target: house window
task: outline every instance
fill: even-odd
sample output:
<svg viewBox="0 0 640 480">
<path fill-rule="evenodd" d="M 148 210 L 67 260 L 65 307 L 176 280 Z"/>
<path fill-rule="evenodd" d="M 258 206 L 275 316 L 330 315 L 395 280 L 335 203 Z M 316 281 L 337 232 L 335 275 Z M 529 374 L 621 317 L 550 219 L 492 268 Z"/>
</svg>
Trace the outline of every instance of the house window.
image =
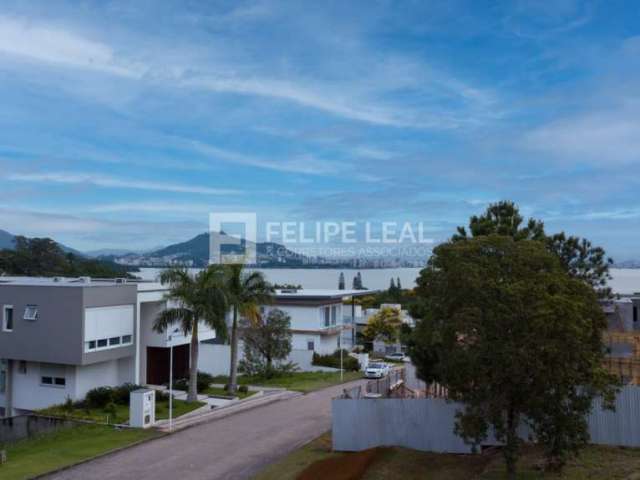
<svg viewBox="0 0 640 480">
<path fill-rule="evenodd" d="M 108 343 L 107 339 L 101 339 L 97 341 L 97 347 L 100 348 L 105 347 L 109 344 Z"/>
<path fill-rule="evenodd" d="M 330 318 L 331 313 L 330 311 L 330 307 L 325 307 L 324 310 L 324 326 L 329 328 L 331 319 Z"/>
<path fill-rule="evenodd" d="M 332 306 L 331 309 L 331 323 L 332 325 L 336 325 L 337 319 L 337 306 Z"/>
<path fill-rule="evenodd" d="M 26 374 L 27 372 L 27 362 L 25 361 L 19 361 L 18 366 L 18 372 L 21 374 Z"/>
<path fill-rule="evenodd" d="M 13 306 L 5 305 L 3 309 L 3 331 L 8 332 L 13 331 L 14 322 L 13 317 Z"/>
<path fill-rule="evenodd" d="M 5 370 L 0 370 L 0 393 L 4 393 L 6 389 L 6 376 L 7 374 Z"/>
<path fill-rule="evenodd" d="M 120 337 L 113 337 L 109 339 L 109 344 L 110 346 L 119 345 L 121 340 Z"/>
<path fill-rule="evenodd" d="M 132 335 L 126 335 L 122 336 L 122 344 L 128 344 L 132 343 Z"/>
<path fill-rule="evenodd" d="M 307 349 L 312 351 L 316 349 L 315 348 L 314 341 L 307 341 Z"/>
<path fill-rule="evenodd" d="M 27 305 L 25 309 L 24 315 L 23 318 L 25 320 L 34 321 L 38 319 L 38 309 L 37 305 Z"/>
<path fill-rule="evenodd" d="M 96 341 L 95 340 L 87 342 L 88 344 L 88 349 L 91 350 L 95 349 L 96 347 Z"/>
<path fill-rule="evenodd" d="M 637 306 L 633 306 L 633 322 L 638 322 L 638 308 Z"/>
<path fill-rule="evenodd" d="M 62 377 L 56 377 L 50 376 L 46 375 L 48 376 L 42 376 L 41 379 L 41 385 L 46 386 L 65 387 L 66 385 L 66 378 Z"/>
</svg>

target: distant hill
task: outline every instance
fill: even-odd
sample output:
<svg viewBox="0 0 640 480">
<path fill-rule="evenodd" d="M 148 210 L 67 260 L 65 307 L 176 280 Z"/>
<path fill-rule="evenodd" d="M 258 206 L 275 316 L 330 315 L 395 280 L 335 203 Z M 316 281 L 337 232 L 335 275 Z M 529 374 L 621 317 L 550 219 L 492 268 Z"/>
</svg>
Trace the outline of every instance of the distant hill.
<svg viewBox="0 0 640 480">
<path fill-rule="evenodd" d="M 15 239 L 16 235 L 14 235 L 9 232 L 0 229 L 0 250 L 4 249 L 8 249 L 12 250 L 15 249 Z M 84 254 L 77 250 L 60 243 L 56 242 L 65 253 L 72 253 L 75 255 L 84 256 Z"/>
<path fill-rule="evenodd" d="M 145 254 L 130 253 L 123 255 L 111 255 L 104 257 L 122 264 L 141 266 L 166 266 L 174 264 L 184 264 L 196 267 L 203 267 L 209 264 L 209 246 L 210 237 L 208 232 L 198 235 L 187 241 L 174 244 Z M 295 253 L 281 245 L 271 242 L 258 242 L 256 245 L 257 265 L 264 267 L 292 267 L 301 266 L 309 263 L 307 257 Z M 222 254 L 243 254 L 248 241 L 242 239 L 240 245 L 222 245 Z M 231 238 L 222 233 L 214 233 L 225 239 L 224 237 Z"/>
<path fill-rule="evenodd" d="M 136 252 L 131 250 L 125 249 L 120 249 L 114 248 L 110 249 L 106 248 L 102 249 L 87 251 L 83 252 L 85 256 L 93 258 L 101 257 L 114 256 L 122 256 Z"/>
<path fill-rule="evenodd" d="M 11 249 L 15 248 L 15 236 L 12 234 L 4 230 L 0 230 L 0 249 Z"/>
<path fill-rule="evenodd" d="M 613 267 L 616 268 L 638 269 L 640 269 L 640 260 L 628 260 L 624 261 L 616 262 Z"/>
</svg>

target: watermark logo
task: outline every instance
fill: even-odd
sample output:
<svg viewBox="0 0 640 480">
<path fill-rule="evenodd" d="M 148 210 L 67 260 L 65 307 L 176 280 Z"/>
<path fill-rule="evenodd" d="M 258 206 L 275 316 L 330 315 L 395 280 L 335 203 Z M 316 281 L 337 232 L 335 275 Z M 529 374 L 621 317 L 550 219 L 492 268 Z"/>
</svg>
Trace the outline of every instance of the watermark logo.
<svg viewBox="0 0 640 480">
<path fill-rule="evenodd" d="M 256 244 L 257 240 L 257 216 L 255 212 L 212 212 L 209 216 L 209 264 L 235 263 L 256 264 L 257 260 Z"/>
<path fill-rule="evenodd" d="M 210 250 L 209 261 L 214 264 L 233 263 L 257 264 L 261 261 L 269 265 L 334 264 L 344 265 L 350 262 L 365 265 L 383 266 L 390 262 L 400 262 L 408 258 L 424 260 L 429 255 L 434 240 L 426 236 L 427 227 L 421 222 L 395 222 L 345 221 L 301 222 L 289 221 L 279 222 L 267 221 L 258 223 L 256 212 L 211 212 L 210 217 Z M 265 241 L 260 259 L 257 252 L 258 232 L 261 240 Z"/>
</svg>

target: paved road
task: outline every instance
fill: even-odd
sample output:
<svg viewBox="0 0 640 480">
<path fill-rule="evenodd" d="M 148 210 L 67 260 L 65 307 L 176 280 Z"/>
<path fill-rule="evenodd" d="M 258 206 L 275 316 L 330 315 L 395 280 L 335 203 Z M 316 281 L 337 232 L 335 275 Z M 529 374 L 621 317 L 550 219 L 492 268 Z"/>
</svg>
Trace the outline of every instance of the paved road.
<svg viewBox="0 0 640 480">
<path fill-rule="evenodd" d="M 241 479 L 250 477 L 267 465 L 330 429 L 331 425 L 331 399 L 339 394 L 345 386 L 338 386 L 250 410 L 184 430 L 164 438 L 143 444 L 48 477 L 49 480 L 117 480 L 135 479 L 174 480 Z M 354 386 L 359 382 L 353 382 L 347 386 Z"/>
</svg>

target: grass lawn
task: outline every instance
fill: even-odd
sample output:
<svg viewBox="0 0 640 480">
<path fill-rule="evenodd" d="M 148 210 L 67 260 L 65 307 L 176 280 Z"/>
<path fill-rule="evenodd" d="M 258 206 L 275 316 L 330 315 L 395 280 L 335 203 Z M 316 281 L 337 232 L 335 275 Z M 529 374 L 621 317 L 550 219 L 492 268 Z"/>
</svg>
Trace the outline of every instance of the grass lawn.
<svg viewBox="0 0 640 480">
<path fill-rule="evenodd" d="M 65 410 L 63 406 L 54 406 L 39 411 L 38 413 L 44 415 L 82 419 L 106 423 L 119 424 L 127 422 L 129 417 L 129 407 L 126 405 L 116 405 L 115 415 L 102 409 L 91 409 L 87 410 L 80 408 L 76 408 L 70 413 Z M 194 402 L 190 403 L 183 400 L 173 399 L 173 416 L 176 418 L 184 414 L 206 405 L 202 402 Z M 166 419 L 169 415 L 168 401 L 156 402 L 156 420 Z"/>
<path fill-rule="evenodd" d="M 218 396 L 229 396 L 228 392 L 222 388 L 216 387 L 209 387 L 203 394 Z M 238 398 L 243 399 L 253 395 L 258 392 L 253 391 L 243 392 L 237 391 L 235 394 Z"/>
<path fill-rule="evenodd" d="M 13 480 L 24 479 L 84 460 L 120 447 L 161 434 L 154 430 L 130 429 L 117 430 L 112 427 L 99 425 L 84 425 L 43 435 L 37 438 L 17 442 L 7 447 L 7 463 L 0 466 L 0 479 L 5 480 Z"/>
<path fill-rule="evenodd" d="M 295 372 L 274 378 L 266 379 L 261 377 L 239 376 L 238 381 L 240 384 L 273 387 L 278 387 L 303 392 L 309 392 L 342 383 L 341 381 L 340 372 Z M 347 382 L 358 379 L 363 378 L 362 372 L 344 372 L 344 382 Z M 220 383 L 224 384 L 228 383 L 228 376 L 218 376 L 213 378 L 213 383 Z"/>
<path fill-rule="evenodd" d="M 481 455 L 461 455 L 428 453 L 401 448 L 381 448 L 355 453 L 335 453 L 331 451 L 331 437 L 327 433 L 285 457 L 280 461 L 269 466 L 256 476 L 254 480 L 310 480 L 316 478 L 331 478 L 335 480 L 389 480 L 399 478 L 406 480 L 500 480 L 506 478 L 501 454 L 497 452 Z M 640 480 L 640 449 L 594 446 L 590 446 L 584 450 L 578 458 L 570 461 L 561 476 L 550 474 L 544 475 L 535 467 L 541 460 L 540 449 L 528 448 L 519 462 L 519 480 L 545 479 L 568 480 L 614 480 Z"/>
</svg>

